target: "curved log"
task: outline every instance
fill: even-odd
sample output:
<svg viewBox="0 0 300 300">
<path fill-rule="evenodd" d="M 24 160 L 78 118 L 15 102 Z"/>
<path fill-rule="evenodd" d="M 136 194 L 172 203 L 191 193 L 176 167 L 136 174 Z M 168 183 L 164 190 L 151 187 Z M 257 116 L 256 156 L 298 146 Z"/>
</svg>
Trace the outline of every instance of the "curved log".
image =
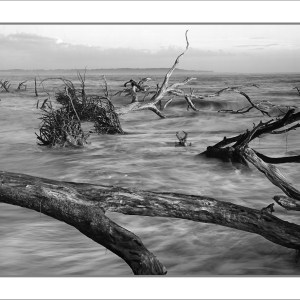
<svg viewBox="0 0 300 300">
<path fill-rule="evenodd" d="M 134 234 L 118 225 L 105 216 L 104 211 L 100 204 L 94 201 L 90 201 L 77 191 L 74 184 L 44 179 L 26 175 L 3 172 L 0 172 L 0 202 L 19 206 L 31 209 L 49 216 L 66 223 L 76 228 L 82 233 L 96 242 L 102 245 L 123 259 L 131 268 L 135 275 L 161 275 L 166 274 L 166 269 L 151 252 L 147 250 L 139 238 Z"/>
<path fill-rule="evenodd" d="M 262 210 L 253 209 L 207 197 L 170 193 L 159 193 L 133 190 L 116 187 L 58 181 L 40 178 L 27 175 L 0 171 L 0 202 L 25 207 L 42 213 L 73 226 L 85 235 L 120 256 L 131 268 L 135 274 L 143 275 L 148 274 L 157 275 L 166 273 L 165 267 L 159 262 L 155 256 L 146 249 L 139 238 L 132 233 L 121 227 L 105 216 L 105 211 L 111 211 L 131 215 L 153 216 L 179 218 L 199 222 L 216 224 L 257 234 L 275 243 L 289 248 L 300 249 L 300 226 L 295 224 L 284 221 Z"/>
</svg>

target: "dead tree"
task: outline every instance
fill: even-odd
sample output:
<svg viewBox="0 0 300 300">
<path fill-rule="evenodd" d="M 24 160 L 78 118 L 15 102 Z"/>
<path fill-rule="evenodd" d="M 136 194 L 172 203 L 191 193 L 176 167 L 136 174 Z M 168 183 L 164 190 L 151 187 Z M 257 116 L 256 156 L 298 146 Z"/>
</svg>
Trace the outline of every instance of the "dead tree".
<svg viewBox="0 0 300 300">
<path fill-rule="evenodd" d="M 209 157 L 218 158 L 225 161 L 239 162 L 248 165 L 243 154 L 244 150 L 248 145 L 251 141 L 263 134 L 276 134 L 285 133 L 296 128 L 300 126 L 299 124 L 294 124 L 294 123 L 300 120 L 300 112 L 295 113 L 295 109 L 291 109 L 282 117 L 277 118 L 274 120 L 272 119 L 266 122 L 261 122 L 250 131 L 248 130 L 244 133 L 230 138 L 224 137 L 223 140 L 212 146 L 207 147 L 206 151 L 200 154 Z M 269 163 L 275 164 L 278 163 L 299 162 L 300 156 L 284 157 L 274 158 L 268 157 L 256 151 L 255 150 L 256 155 L 264 160 Z M 292 124 L 294 125 L 287 127 Z"/>
<path fill-rule="evenodd" d="M 299 96 L 300 96 L 300 91 L 299 87 L 295 87 L 292 89 L 296 89 Z"/>
<path fill-rule="evenodd" d="M 83 234 L 105 247 L 120 257 L 129 265 L 135 275 L 161 275 L 166 274 L 167 270 L 151 252 L 145 248 L 142 242 L 136 235 L 113 222 L 105 214 L 106 210 L 130 215 L 155 216 L 185 219 L 197 222 L 211 223 L 257 234 L 274 243 L 293 249 L 300 249 L 300 226 L 280 219 L 267 212 L 263 213 L 258 210 L 203 196 L 197 196 L 173 193 L 161 193 L 129 189 L 117 187 L 67 182 L 45 179 L 22 174 L 0 171 L 0 202 L 19 206 L 34 210 L 66 223 L 76 228 Z"/>
<path fill-rule="evenodd" d="M 34 82 L 35 84 L 35 96 L 38 97 L 37 85 L 37 81 L 35 76 Z"/>
<path fill-rule="evenodd" d="M 269 179 L 273 184 L 281 189 L 285 194 L 285 196 L 277 195 L 273 197 L 276 203 L 288 210 L 300 210 L 300 191 L 295 188 L 292 184 L 287 181 L 280 171 L 274 164 L 291 163 L 300 163 L 300 155 L 283 157 L 269 157 L 260 153 L 249 147 L 249 142 L 263 134 L 277 134 L 284 133 L 299 127 L 298 123 L 292 126 L 288 126 L 300 120 L 300 112 L 296 113 L 294 109 L 292 109 L 287 112 L 285 116 L 276 120 L 272 120 L 265 122 L 261 122 L 250 131 L 248 130 L 241 135 L 230 138 L 225 138 L 220 142 L 213 146 L 209 147 L 201 154 L 210 157 L 220 158 L 227 161 L 240 162 L 246 164 L 249 162 L 253 165 Z M 270 205 L 266 208 L 273 209 L 274 203 L 271 207 Z M 224 147 L 231 144 L 234 143 L 232 146 Z M 283 128 L 285 129 L 278 130 L 278 129 Z M 265 211 L 266 207 L 262 210 Z"/>
<path fill-rule="evenodd" d="M 185 94 L 184 96 L 189 98 L 192 100 L 198 99 L 203 100 L 207 98 L 217 97 L 226 92 L 233 93 L 237 93 L 245 97 L 249 105 L 248 105 L 236 110 L 230 109 L 224 109 L 217 111 L 219 112 L 237 114 L 245 114 L 253 110 L 257 110 L 265 116 L 265 115 L 270 117 L 270 111 L 275 108 L 279 111 L 279 115 L 285 114 L 288 110 L 295 107 L 284 105 L 277 105 L 265 100 L 257 102 L 254 102 L 246 92 L 241 89 L 252 87 L 260 88 L 257 84 L 246 84 L 244 85 L 227 87 L 220 90 L 215 93 L 203 95 L 196 93 L 192 91 L 189 95 Z M 190 106 L 193 110 L 197 110 L 194 109 L 191 104 Z"/>
<path fill-rule="evenodd" d="M 126 88 L 116 93 L 115 95 L 120 95 L 125 93 L 125 96 L 131 96 L 132 98 L 131 103 L 137 102 L 139 101 L 138 94 L 139 92 L 143 92 L 144 94 L 143 100 L 141 101 L 144 101 L 146 96 L 150 94 L 151 92 L 146 93 L 150 87 L 144 83 L 152 79 L 148 77 L 145 78 L 143 78 L 140 80 L 138 82 L 132 79 L 124 83 L 124 87 Z M 128 87 L 127 89 L 127 85 L 130 85 L 129 89 Z"/>
<path fill-rule="evenodd" d="M 248 88 L 254 87 L 259 88 L 258 84 L 245 84 L 243 85 L 226 87 L 214 93 L 208 94 L 202 94 L 191 89 L 189 93 L 188 93 L 183 90 L 177 89 L 170 92 L 171 95 L 183 97 L 187 103 L 187 110 L 191 109 L 194 111 L 199 111 L 196 106 L 197 100 L 205 100 L 208 98 L 220 97 L 219 96 L 225 93 L 237 93 L 241 95 L 247 99 L 248 105 L 236 110 L 230 109 L 224 109 L 217 111 L 222 113 L 241 114 L 246 114 L 252 110 L 256 110 L 265 115 L 270 117 L 270 112 L 275 109 L 279 112 L 278 115 L 282 115 L 286 113 L 290 108 L 296 108 L 296 106 L 291 106 L 278 104 L 274 104 L 269 101 L 264 100 L 258 102 L 254 102 L 250 97 L 243 89 Z M 171 98 L 164 105 L 162 111 L 175 99 Z"/>
<path fill-rule="evenodd" d="M 20 91 L 22 87 L 23 87 L 26 92 L 27 88 L 27 85 L 24 84 L 28 81 L 27 80 L 22 82 L 21 82 L 18 84 L 17 91 Z"/>
<path fill-rule="evenodd" d="M 181 147 L 192 146 L 190 145 L 192 144 L 187 142 L 188 133 L 187 133 L 184 131 L 180 132 L 176 132 L 176 136 L 178 140 L 178 142 L 175 142 L 175 146 L 177 147 Z"/>
<path fill-rule="evenodd" d="M 0 84 L 2 91 L 9 93 L 9 89 L 11 85 L 9 81 L 5 80 L 6 81 L 0 80 Z"/>
<path fill-rule="evenodd" d="M 116 108 L 116 114 L 121 115 L 131 112 L 131 111 L 150 110 L 157 114 L 159 117 L 163 118 L 167 117 L 157 108 L 158 103 L 166 96 L 175 93 L 179 90 L 178 87 L 188 83 L 195 78 L 188 78 L 184 81 L 180 83 L 176 83 L 169 85 L 169 80 L 172 74 L 179 62 L 179 60 L 185 53 L 189 49 L 189 44 L 187 34 L 187 30 L 185 35 L 186 39 L 186 48 L 176 59 L 172 67 L 167 73 L 164 78 L 163 82 L 160 87 L 157 85 L 157 90 L 151 98 L 151 99 L 146 102 L 145 98 L 143 102 L 135 101 L 127 105 L 120 107 Z"/>
</svg>

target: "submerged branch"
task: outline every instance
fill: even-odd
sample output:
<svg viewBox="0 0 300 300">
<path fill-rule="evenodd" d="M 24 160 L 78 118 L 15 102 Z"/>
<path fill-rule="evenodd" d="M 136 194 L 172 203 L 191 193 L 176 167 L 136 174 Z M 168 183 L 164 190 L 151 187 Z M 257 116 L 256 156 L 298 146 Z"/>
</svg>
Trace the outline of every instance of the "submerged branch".
<svg viewBox="0 0 300 300">
<path fill-rule="evenodd" d="M 20 174 L 0 172 L 0 202 L 11 204 L 31 209 L 49 216 L 66 223 L 76 228 L 82 233 L 96 242 L 102 245 L 123 259 L 131 268 L 134 274 L 139 275 L 162 275 L 166 273 L 166 269 L 157 259 L 152 253 L 147 250 L 139 238 L 134 234 L 118 225 L 105 216 L 101 202 L 88 199 L 76 189 L 76 186 L 84 186 L 79 184 L 73 184 L 51 180 Z"/>
<path fill-rule="evenodd" d="M 137 236 L 116 224 L 105 216 L 105 211 L 111 211 L 131 215 L 179 218 L 198 222 L 211 223 L 257 234 L 275 243 L 289 248 L 300 249 L 300 226 L 295 224 L 284 221 L 272 215 L 266 210 L 258 210 L 203 196 L 196 196 L 173 193 L 161 193 L 127 189 L 116 187 L 58 181 L 40 178 L 27 175 L 0 171 L 0 202 L 25 207 L 42 213 L 64 222 L 76 228 L 82 233 L 96 242 L 102 245 L 123 259 L 131 268 L 135 274 L 166 274 L 166 269 L 153 254 L 147 250 Z"/>
<path fill-rule="evenodd" d="M 286 196 L 282 195 L 277 195 L 272 198 L 276 201 L 274 202 L 278 203 L 281 206 L 285 208 L 287 210 L 291 210 L 300 211 L 300 202 L 296 200 Z"/>
<path fill-rule="evenodd" d="M 254 150 L 253 150 L 258 157 L 261 158 L 264 162 L 272 164 L 292 163 L 300 163 L 300 155 L 295 156 L 279 157 L 270 157 L 258 152 Z"/>
<path fill-rule="evenodd" d="M 279 187 L 286 195 L 290 197 L 300 201 L 300 192 L 289 183 L 288 183 L 286 178 L 282 175 L 278 168 L 272 165 L 265 162 L 256 155 L 255 151 L 250 148 L 246 148 L 243 152 L 243 157 L 244 155 L 245 159 L 252 163 L 260 172 L 264 173 L 267 178 L 275 185 Z"/>
</svg>

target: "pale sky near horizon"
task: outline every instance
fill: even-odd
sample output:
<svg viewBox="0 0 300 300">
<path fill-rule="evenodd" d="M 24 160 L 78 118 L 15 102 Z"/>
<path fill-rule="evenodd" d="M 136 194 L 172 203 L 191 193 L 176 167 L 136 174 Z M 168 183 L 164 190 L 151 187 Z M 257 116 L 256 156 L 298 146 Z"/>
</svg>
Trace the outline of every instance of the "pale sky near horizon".
<svg viewBox="0 0 300 300">
<path fill-rule="evenodd" d="M 180 62 L 179 68 L 199 70 L 209 70 L 217 72 L 300 72 L 300 25 L 100 25 L 0 25 L 0 52 L 2 59 L 0 63 L 0 69 L 9 69 L 18 68 L 25 69 L 88 68 L 147 68 L 170 67 L 176 57 L 185 47 L 185 41 L 184 32 L 188 29 L 190 48 Z"/>
</svg>

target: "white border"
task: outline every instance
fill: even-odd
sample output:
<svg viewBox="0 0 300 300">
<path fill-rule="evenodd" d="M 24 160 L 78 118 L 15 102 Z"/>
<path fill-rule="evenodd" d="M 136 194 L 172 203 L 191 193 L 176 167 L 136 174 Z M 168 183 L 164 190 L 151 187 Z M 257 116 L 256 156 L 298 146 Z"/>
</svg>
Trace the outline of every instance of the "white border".
<svg viewBox="0 0 300 300">
<path fill-rule="evenodd" d="M 225 277 L 211 278 L 152 278 L 139 277 L 135 278 L 33 278 L 1 278 L 1 299 L 106 299 L 299 299 L 299 284 L 300 278 L 281 278 L 277 277 L 273 278 L 244 278 L 240 277 L 232 278 Z"/>
<path fill-rule="evenodd" d="M 1 22 L 106 22 L 180 22 L 184 23 L 189 22 L 260 22 L 264 23 L 273 22 L 299 22 L 300 3 L 296 1 L 183 1 L 109 1 L 1 1 Z"/>
<path fill-rule="evenodd" d="M 7 299 L 299 299 L 300 277 L 251 278 L 229 277 L 205 278 L 146 278 L 0 278 L 0 299 Z M 175 2 L 171 1 L 139 2 L 119 1 L 107 2 L 81 1 L 83 2 L 63 1 L 48 2 L 44 1 L 1 1 L 1 22 L 101 22 L 131 22 L 174 22 L 178 23 L 197 22 L 239 23 L 256 22 L 264 23 L 283 22 L 300 22 L 300 2 L 290 1 L 257 1 L 253 2 L 221 1 L 201 2 L 189 1 Z"/>
</svg>

